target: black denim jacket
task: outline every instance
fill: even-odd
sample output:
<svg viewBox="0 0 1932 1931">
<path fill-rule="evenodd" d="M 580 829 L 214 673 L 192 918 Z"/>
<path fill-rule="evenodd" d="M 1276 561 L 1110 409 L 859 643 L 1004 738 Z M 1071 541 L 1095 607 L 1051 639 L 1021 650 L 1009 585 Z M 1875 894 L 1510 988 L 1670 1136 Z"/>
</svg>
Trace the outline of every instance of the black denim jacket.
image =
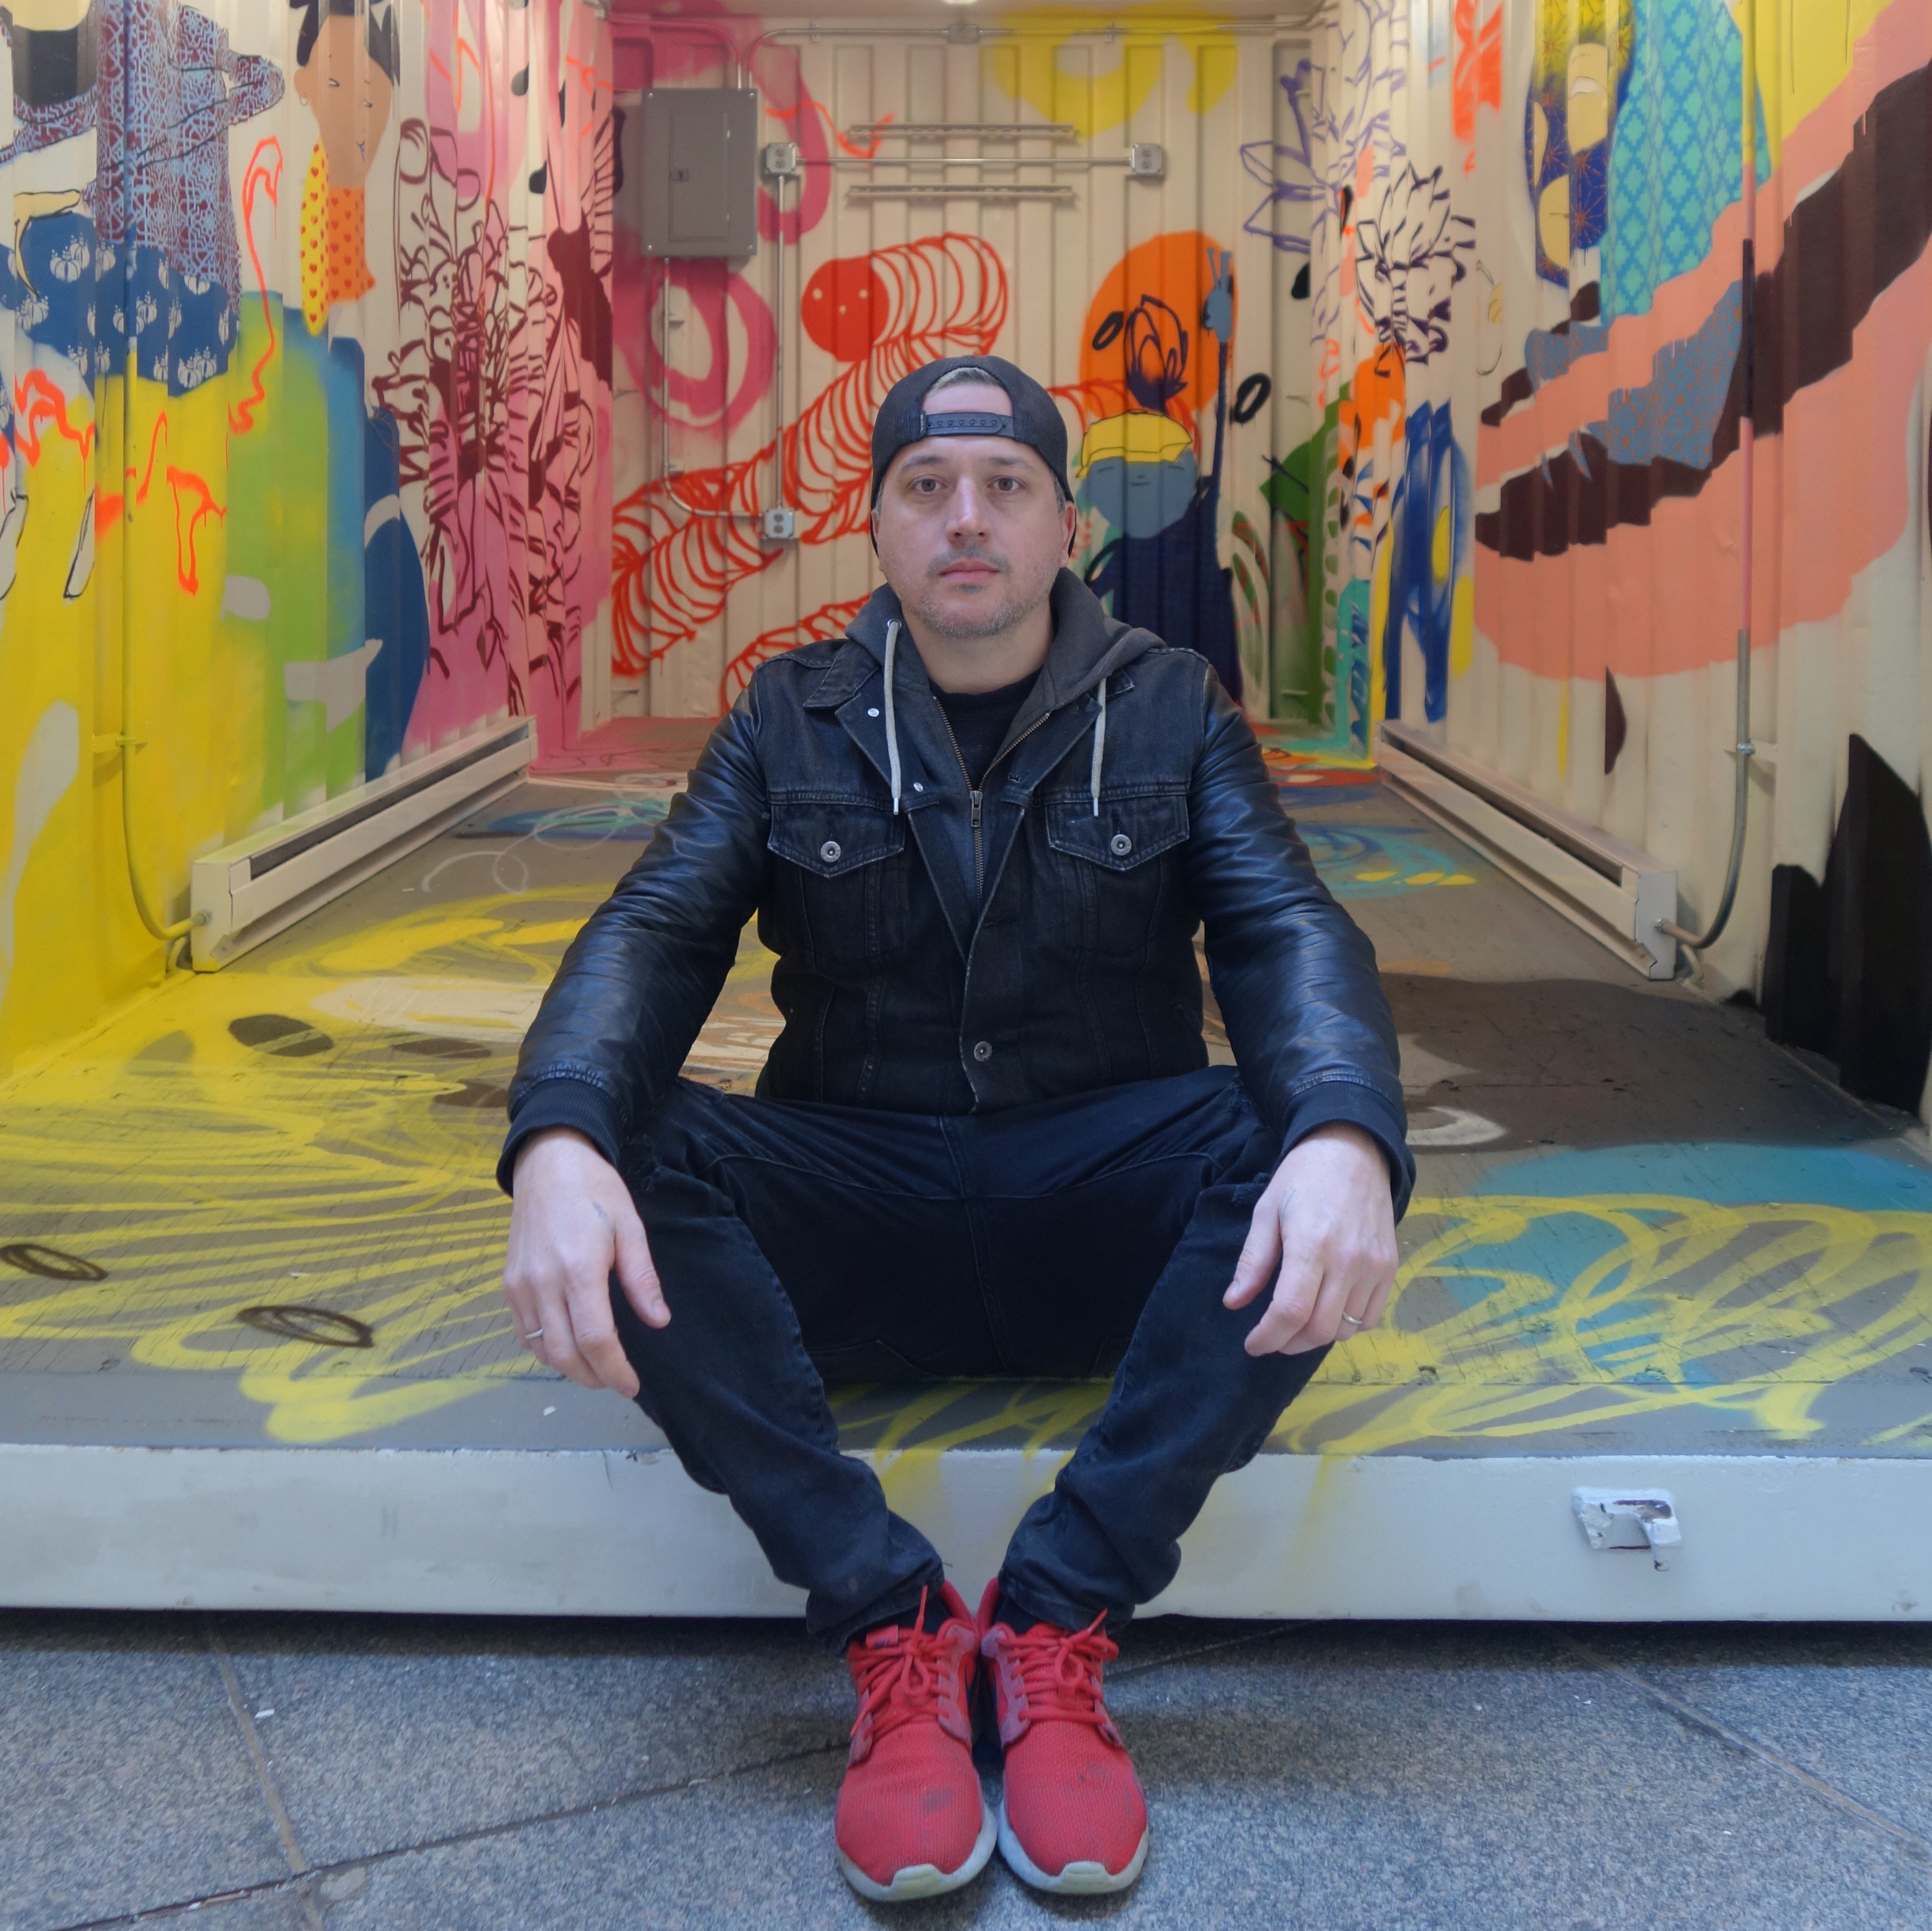
<svg viewBox="0 0 1932 1931">
<path fill-rule="evenodd" d="M 1204 925 L 1208 970 L 1244 1087 L 1285 1149 L 1324 1123 L 1357 1123 L 1384 1147 L 1400 1212 L 1413 1182 L 1393 1027 L 1369 942 L 1320 881 L 1279 799 L 1247 721 L 1201 657 L 1112 620 L 1073 573 L 1063 571 L 1052 594 L 1056 630 L 1046 664 L 975 794 L 890 589 L 877 591 L 844 637 L 797 649 L 764 665 L 715 732 L 652 841 L 571 945 L 521 1049 L 499 1177 L 507 1186 L 517 1148 L 541 1128 L 573 1126 L 611 1158 L 650 1122 L 721 991 L 748 918 L 777 959 L 772 991 L 784 1024 L 757 1086 L 760 1096 L 932 1114 L 988 1110 L 1195 1070 L 1207 1064 L 1194 933 Z"/>
</svg>

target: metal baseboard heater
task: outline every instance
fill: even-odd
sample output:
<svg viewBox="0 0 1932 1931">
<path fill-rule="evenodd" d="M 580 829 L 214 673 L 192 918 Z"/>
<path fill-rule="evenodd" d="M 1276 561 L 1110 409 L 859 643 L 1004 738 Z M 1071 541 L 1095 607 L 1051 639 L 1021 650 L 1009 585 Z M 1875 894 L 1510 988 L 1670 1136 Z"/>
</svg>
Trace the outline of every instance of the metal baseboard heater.
<svg viewBox="0 0 1932 1931">
<path fill-rule="evenodd" d="M 1670 979 L 1676 972 L 1677 940 L 1658 929 L 1660 922 L 1676 920 L 1678 908 L 1676 871 L 1652 856 L 1464 757 L 1427 742 L 1414 726 L 1384 722 L 1379 729 L 1378 761 L 1382 777 L 1395 791 L 1650 979 Z"/>
<path fill-rule="evenodd" d="M 424 844 L 519 781 L 536 748 L 531 719 L 520 718 L 416 760 L 383 778 L 195 860 L 190 870 L 191 960 L 196 970 L 215 970 Z"/>
</svg>

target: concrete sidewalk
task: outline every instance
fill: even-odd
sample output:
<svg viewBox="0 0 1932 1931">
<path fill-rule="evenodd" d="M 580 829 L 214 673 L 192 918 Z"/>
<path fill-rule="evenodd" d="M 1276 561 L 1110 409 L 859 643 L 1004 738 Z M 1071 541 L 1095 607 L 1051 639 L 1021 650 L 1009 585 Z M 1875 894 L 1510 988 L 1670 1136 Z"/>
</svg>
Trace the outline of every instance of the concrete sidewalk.
<svg viewBox="0 0 1932 1931">
<path fill-rule="evenodd" d="M 1107 1919 L 1125 1927 L 1486 1930 L 1486 1927 L 1918 1931 L 1932 1921 L 1932 1629 L 1234 1624 L 1157 1619 L 1130 1631 L 1110 1698 L 1150 1792 L 1155 1839 L 1144 1881 L 1125 1899 L 1048 1903 L 1027 1892 L 999 1866 L 954 1898 L 887 1910 L 852 1897 L 833 1864 L 830 1828 L 851 1706 L 846 1678 L 791 1624 L 0 1612 L 0 1931 L 201 1922 L 235 1931 L 662 1931 L 756 1926 L 1003 1927 Z"/>
</svg>

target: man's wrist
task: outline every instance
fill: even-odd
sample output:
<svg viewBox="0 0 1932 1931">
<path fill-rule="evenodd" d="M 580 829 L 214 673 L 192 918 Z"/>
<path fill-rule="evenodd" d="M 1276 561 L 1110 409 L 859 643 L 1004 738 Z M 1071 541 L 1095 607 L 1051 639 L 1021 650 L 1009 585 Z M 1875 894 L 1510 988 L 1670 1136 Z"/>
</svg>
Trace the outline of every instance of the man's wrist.
<svg viewBox="0 0 1932 1931">
<path fill-rule="evenodd" d="M 604 1157 L 595 1143 L 578 1129 L 566 1126 L 555 1126 L 539 1129 L 530 1135 L 518 1148 L 512 1167 L 512 1183 L 537 1150 L 562 1141 L 574 1141 L 601 1159 Z"/>
<path fill-rule="evenodd" d="M 1340 1141 L 1349 1144 L 1385 1164 L 1385 1157 L 1380 1141 L 1366 1129 L 1350 1121 L 1330 1121 L 1313 1128 L 1295 1142 L 1298 1147 L 1317 1140 Z"/>
</svg>

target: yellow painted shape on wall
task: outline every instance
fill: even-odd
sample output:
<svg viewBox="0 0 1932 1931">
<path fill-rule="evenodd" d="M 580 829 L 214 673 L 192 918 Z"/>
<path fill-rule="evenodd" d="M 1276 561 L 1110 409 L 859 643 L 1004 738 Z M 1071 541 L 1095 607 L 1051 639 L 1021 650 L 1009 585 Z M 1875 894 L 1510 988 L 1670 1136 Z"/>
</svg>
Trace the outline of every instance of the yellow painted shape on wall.
<svg viewBox="0 0 1932 1931">
<path fill-rule="evenodd" d="M 118 468 L 118 405 L 96 427 L 91 394 L 59 388 L 56 364 L 34 372 L 43 406 L 57 398 L 66 433 L 42 407 L 37 439 L 17 436 L 10 481 L 26 493 L 23 517 L 14 528 L 11 578 L 0 605 L 0 685 L 8 694 L 0 716 L 0 880 L 10 892 L 10 958 L 0 961 L 0 1075 L 82 1030 L 159 976 L 160 952 L 140 925 L 124 885 L 118 754 L 97 755 L 94 740 L 119 730 L 118 529 L 96 519 L 95 478 Z M 46 795 L 68 760 L 51 755 L 56 734 L 74 746 L 72 778 Z"/>
<path fill-rule="evenodd" d="M 53 365 L 34 374 L 64 407 L 69 436 L 42 417 L 38 451 L 19 454 L 30 507 L 16 546 L 16 571 L 0 607 L 0 668 L 10 701 L 0 727 L 0 790 L 10 807 L 25 734 L 56 699 L 74 707 L 87 754 L 78 783 L 47 823 L 21 872 L 15 908 L 16 955 L 0 985 L 0 1074 L 82 1031 L 160 978 L 163 949 L 141 925 L 133 899 L 122 810 L 122 760 L 112 743 L 124 723 L 121 661 L 124 613 L 133 613 L 133 860 L 152 903 L 165 919 L 184 914 L 191 859 L 256 827 L 281 792 L 266 782 L 271 731 L 284 715 L 278 669 L 256 627 L 223 618 L 228 558 L 230 403 L 248 376 L 238 361 L 227 373 L 177 396 L 163 383 L 114 376 L 100 382 L 98 444 L 86 454 L 80 440 L 93 427 L 94 396 L 58 388 Z"/>
<path fill-rule="evenodd" d="M 1460 677 L 1468 672 L 1472 665 L 1474 634 L 1473 576 L 1466 576 L 1458 580 L 1454 592 L 1450 638 L 1450 669 L 1452 677 Z"/>
<path fill-rule="evenodd" d="M 1160 79 L 1168 42 L 1175 43 L 1194 64 L 1187 106 L 1198 115 L 1210 112 L 1227 94 L 1238 72 L 1238 49 L 1210 24 L 1168 23 L 1159 28 L 1124 28 L 1111 46 L 1095 38 L 1103 23 L 1094 14 L 1070 12 L 1028 15 L 1023 36 L 982 52 L 983 70 L 987 80 L 1010 97 L 1033 106 L 1043 120 L 1071 124 L 1082 141 L 1125 124 L 1150 100 Z"/>
<path fill-rule="evenodd" d="M 1780 156 L 1784 136 L 1845 79 L 1852 69 L 1856 46 L 1889 6 L 1901 7 L 1922 7 L 1926 0 L 1756 0 L 1758 79 L 1765 111 L 1766 132 L 1774 165 Z M 1731 0 L 1734 18 L 1744 0 Z"/>
<path fill-rule="evenodd" d="M 1195 73 L 1188 97 L 1188 106 L 1197 116 L 1208 114 L 1226 94 L 1235 80 L 1238 65 L 1238 49 L 1226 41 L 1201 44 L 1194 49 Z"/>
</svg>

